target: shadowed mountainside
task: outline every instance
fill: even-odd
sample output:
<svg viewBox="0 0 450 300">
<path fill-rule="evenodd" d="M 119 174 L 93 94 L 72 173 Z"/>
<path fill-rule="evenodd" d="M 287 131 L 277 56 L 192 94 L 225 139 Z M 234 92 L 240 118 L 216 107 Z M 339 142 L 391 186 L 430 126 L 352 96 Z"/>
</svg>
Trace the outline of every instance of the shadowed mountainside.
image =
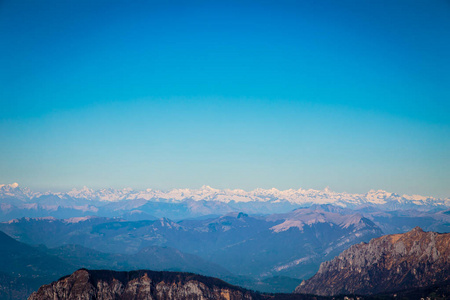
<svg viewBox="0 0 450 300">
<path fill-rule="evenodd" d="M 280 299 L 302 299 L 306 300 L 313 299 L 319 300 L 327 298 L 307 295 L 292 295 L 279 296 L 262 294 L 231 285 L 219 279 L 189 273 L 167 272 L 159 272 L 144 270 L 125 272 L 118 272 L 103 270 L 91 270 L 81 269 L 68 276 L 62 278 L 56 282 L 43 286 L 27 299 L 32 300 L 45 300 L 50 299 L 54 300 L 89 299 L 162 299 L 166 300 L 185 299 L 221 299 L 225 300 Z"/>
<path fill-rule="evenodd" d="M 91 270 L 81 269 L 50 284 L 41 287 L 27 299 L 32 300 L 68 300 L 83 299 L 87 300 L 102 299 L 115 299 L 119 300 L 138 299 L 162 299 L 166 300 L 185 299 L 198 300 L 202 299 L 243 300 L 331 300 L 395 300 L 399 299 L 418 300 L 428 297 L 435 300 L 444 300 L 450 291 L 449 285 L 437 285 L 419 289 L 410 289 L 397 292 L 370 296 L 340 295 L 332 297 L 301 294 L 263 294 L 231 285 L 219 279 L 189 273 L 169 272 L 159 272 L 144 270 L 125 272 L 117 272 L 106 270 Z"/>
</svg>

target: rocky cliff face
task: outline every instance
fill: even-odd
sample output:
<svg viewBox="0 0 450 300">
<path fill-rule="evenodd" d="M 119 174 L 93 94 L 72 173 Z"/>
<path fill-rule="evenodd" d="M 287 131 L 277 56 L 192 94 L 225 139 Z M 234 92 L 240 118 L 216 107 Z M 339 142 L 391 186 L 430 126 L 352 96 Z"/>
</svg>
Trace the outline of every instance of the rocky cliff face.
<svg viewBox="0 0 450 300">
<path fill-rule="evenodd" d="M 321 264 L 319 271 L 310 279 L 304 282 L 296 288 L 295 293 L 308 293 L 322 295 L 332 295 L 353 293 L 358 294 L 371 294 L 432 285 L 441 283 L 450 280 L 450 233 L 440 234 L 433 232 L 425 232 L 417 226 L 412 231 L 402 234 L 389 235 L 374 239 L 367 243 L 358 244 L 351 247 L 332 260 Z"/>
<path fill-rule="evenodd" d="M 259 299 L 258 295 L 252 292 L 228 284 L 218 279 L 187 273 L 144 271 L 118 272 L 110 271 L 89 271 L 84 268 L 75 272 L 71 275 L 51 284 L 42 286 L 38 291 L 34 293 L 28 298 L 29 300 L 58 299 L 160 299 L 168 300 L 173 299 L 225 299 L 229 300 L 252 299 Z"/>
</svg>

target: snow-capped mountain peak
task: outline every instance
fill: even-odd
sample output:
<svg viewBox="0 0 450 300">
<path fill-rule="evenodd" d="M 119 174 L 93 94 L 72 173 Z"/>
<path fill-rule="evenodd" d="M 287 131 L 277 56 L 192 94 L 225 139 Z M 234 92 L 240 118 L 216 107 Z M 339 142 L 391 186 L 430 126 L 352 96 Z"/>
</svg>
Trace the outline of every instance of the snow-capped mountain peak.
<svg viewBox="0 0 450 300">
<path fill-rule="evenodd" d="M 116 202 L 126 200 L 134 200 L 176 202 L 189 200 L 198 201 L 210 201 L 227 203 L 234 202 L 259 202 L 276 203 L 285 202 L 294 205 L 304 206 L 332 204 L 339 207 L 346 207 L 351 208 L 367 206 L 390 206 L 394 207 L 401 206 L 445 206 L 450 207 L 450 198 L 440 199 L 416 195 L 400 195 L 382 190 L 371 190 L 364 194 L 354 194 L 343 192 L 334 192 L 327 187 L 323 190 L 305 189 L 297 189 L 279 190 L 275 188 L 265 189 L 260 188 L 250 191 L 239 189 L 216 189 L 206 185 L 198 189 L 174 189 L 167 191 L 149 189 L 141 190 L 134 190 L 129 188 L 119 189 L 109 189 L 94 190 L 87 187 L 80 189 L 74 189 L 65 193 L 47 193 L 43 194 L 32 192 L 28 189 L 19 187 L 17 183 L 0 185 L 0 199 L 14 197 L 23 201 L 27 201 L 43 195 L 54 195 L 60 198 L 80 199 L 96 201 Z"/>
<path fill-rule="evenodd" d="M 21 201 L 25 201 L 33 198 L 40 195 L 40 193 L 33 192 L 27 188 L 21 188 L 17 182 L 13 182 L 15 183 L 7 184 L 0 184 L 0 199 L 5 198 L 13 198 L 17 199 Z"/>
<path fill-rule="evenodd" d="M 15 182 L 11 184 L 0 184 L 0 189 L 15 189 L 19 187 L 19 184 Z"/>
</svg>

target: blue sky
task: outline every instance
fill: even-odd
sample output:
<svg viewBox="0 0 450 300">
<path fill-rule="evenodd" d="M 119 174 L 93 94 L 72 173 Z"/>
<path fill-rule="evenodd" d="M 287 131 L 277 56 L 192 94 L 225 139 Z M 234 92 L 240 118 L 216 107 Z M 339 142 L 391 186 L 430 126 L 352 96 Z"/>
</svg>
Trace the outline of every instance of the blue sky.
<svg viewBox="0 0 450 300">
<path fill-rule="evenodd" d="M 401 193 L 449 197 L 450 190 L 450 3 L 445 1 L 194 1 L 189 3 L 170 1 L 42 1 L 21 1 L 3 0 L 0 4 L 0 183 L 16 182 L 37 189 L 63 190 L 79 186 L 152 188 L 199 187 L 205 184 L 220 188 L 330 188 L 337 191 L 364 192 L 372 188 Z"/>
</svg>

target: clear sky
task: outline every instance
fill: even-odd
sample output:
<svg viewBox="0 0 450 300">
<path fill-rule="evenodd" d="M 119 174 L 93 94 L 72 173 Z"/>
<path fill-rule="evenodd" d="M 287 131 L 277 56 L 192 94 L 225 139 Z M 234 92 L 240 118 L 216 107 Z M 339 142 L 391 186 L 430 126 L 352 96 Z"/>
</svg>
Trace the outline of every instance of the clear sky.
<svg viewBox="0 0 450 300">
<path fill-rule="evenodd" d="M 0 8 L 0 183 L 15 182 L 39 190 L 62 190 L 86 185 L 93 188 L 122 187 L 165 189 L 183 187 L 197 188 L 204 184 L 219 188 L 323 188 L 327 186 L 336 191 L 365 192 L 371 189 L 384 189 L 392 192 L 450 197 L 450 2 L 445 0 L 415 1 L 370 0 L 246 1 L 102 1 L 67 0 L 41 1 L 1 0 Z"/>
</svg>

